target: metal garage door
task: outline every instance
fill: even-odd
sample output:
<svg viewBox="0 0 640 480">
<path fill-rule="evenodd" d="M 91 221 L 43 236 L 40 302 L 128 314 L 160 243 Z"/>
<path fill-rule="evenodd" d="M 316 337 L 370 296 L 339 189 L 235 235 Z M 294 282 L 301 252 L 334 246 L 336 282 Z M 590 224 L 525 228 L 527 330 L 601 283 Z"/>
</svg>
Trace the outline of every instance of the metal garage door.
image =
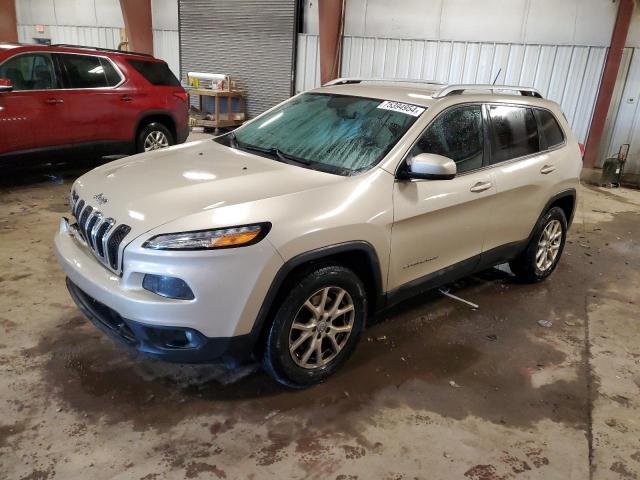
<svg viewBox="0 0 640 480">
<path fill-rule="evenodd" d="M 292 93 L 294 41 L 295 37 L 296 0 L 179 0 L 179 15 L 181 71 L 184 78 L 189 71 L 230 74 L 247 90 L 247 114 L 253 117 L 289 97 Z"/>
</svg>

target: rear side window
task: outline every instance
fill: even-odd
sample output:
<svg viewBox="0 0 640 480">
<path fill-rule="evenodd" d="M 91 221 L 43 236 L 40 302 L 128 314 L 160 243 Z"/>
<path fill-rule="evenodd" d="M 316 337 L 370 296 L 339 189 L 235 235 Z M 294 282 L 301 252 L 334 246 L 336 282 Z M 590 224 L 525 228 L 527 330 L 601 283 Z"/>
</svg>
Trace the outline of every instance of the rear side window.
<svg viewBox="0 0 640 480">
<path fill-rule="evenodd" d="M 552 113 L 546 110 L 535 109 L 534 111 L 537 118 L 546 149 L 552 148 L 563 143 L 564 141 L 564 135 L 561 128 Z"/>
<path fill-rule="evenodd" d="M 180 86 L 180 82 L 178 80 L 173 74 L 166 63 L 162 62 L 155 62 L 139 60 L 128 60 L 128 63 L 149 82 L 153 85 L 160 86 Z"/>
<path fill-rule="evenodd" d="M 89 55 L 59 54 L 58 55 L 62 68 L 66 73 L 66 88 L 103 88 L 117 85 L 121 80 L 120 76 L 109 61 L 103 58 Z"/>
<path fill-rule="evenodd" d="M 493 158 L 492 164 L 540 152 L 540 141 L 536 121 L 533 112 L 530 108 L 509 106 L 489 106 L 492 127 L 493 149 Z"/>
<path fill-rule="evenodd" d="M 38 52 L 18 55 L 8 60 L 0 66 L 0 78 L 7 79 L 11 81 L 15 91 L 36 90 L 46 90 L 58 88 L 57 78 L 51 55 L 47 53 L 42 53 Z"/>
<path fill-rule="evenodd" d="M 476 169 L 482 167 L 483 163 L 484 143 L 482 116 L 482 110 L 480 105 L 471 105 L 452 108 L 439 115 L 420 138 L 411 151 L 411 157 L 424 153 L 432 153 L 447 157 L 455 161 L 459 173 Z"/>
</svg>

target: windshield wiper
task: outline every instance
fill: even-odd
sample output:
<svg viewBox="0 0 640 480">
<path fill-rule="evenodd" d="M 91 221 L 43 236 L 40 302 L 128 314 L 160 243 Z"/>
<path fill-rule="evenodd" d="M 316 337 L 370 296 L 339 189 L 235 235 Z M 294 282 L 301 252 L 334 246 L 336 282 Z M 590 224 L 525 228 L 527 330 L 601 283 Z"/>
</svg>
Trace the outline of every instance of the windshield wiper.
<svg viewBox="0 0 640 480">
<path fill-rule="evenodd" d="M 239 149 L 239 143 L 236 138 L 235 134 L 232 130 L 228 135 L 229 137 L 229 141 L 231 148 L 238 149 Z"/>
<path fill-rule="evenodd" d="M 277 148 L 274 147 L 268 148 L 247 144 L 239 144 L 236 139 L 236 143 L 241 149 L 258 152 L 267 154 L 284 163 L 296 163 L 308 166 L 312 165 L 314 162 L 309 161 L 289 154 L 283 152 Z"/>
</svg>

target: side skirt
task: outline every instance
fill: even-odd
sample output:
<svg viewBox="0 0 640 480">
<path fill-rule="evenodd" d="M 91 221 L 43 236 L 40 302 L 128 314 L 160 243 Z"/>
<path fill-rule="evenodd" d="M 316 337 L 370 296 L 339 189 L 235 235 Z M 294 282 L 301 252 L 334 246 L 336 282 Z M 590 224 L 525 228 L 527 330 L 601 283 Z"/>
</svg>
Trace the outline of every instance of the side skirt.
<svg viewBox="0 0 640 480">
<path fill-rule="evenodd" d="M 385 309 L 393 306 L 403 301 L 457 280 L 516 258 L 526 247 L 529 239 L 525 240 L 511 243 L 492 249 L 460 262 L 417 279 L 388 292 L 386 296 Z"/>
</svg>

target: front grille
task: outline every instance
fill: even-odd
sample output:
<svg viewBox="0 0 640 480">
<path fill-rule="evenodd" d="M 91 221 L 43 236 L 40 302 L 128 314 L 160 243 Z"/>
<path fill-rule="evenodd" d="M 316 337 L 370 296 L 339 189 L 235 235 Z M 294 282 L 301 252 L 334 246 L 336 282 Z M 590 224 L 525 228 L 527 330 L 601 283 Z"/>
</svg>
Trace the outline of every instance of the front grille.
<svg viewBox="0 0 640 480">
<path fill-rule="evenodd" d="M 121 273 L 121 261 L 120 246 L 125 238 L 131 230 L 130 226 L 123 224 L 117 225 L 116 221 L 110 217 L 106 217 L 96 208 L 89 205 L 77 195 L 74 190 L 71 197 L 72 202 L 71 209 L 77 223 L 79 231 L 93 253 L 103 264 L 116 273 Z"/>
</svg>

